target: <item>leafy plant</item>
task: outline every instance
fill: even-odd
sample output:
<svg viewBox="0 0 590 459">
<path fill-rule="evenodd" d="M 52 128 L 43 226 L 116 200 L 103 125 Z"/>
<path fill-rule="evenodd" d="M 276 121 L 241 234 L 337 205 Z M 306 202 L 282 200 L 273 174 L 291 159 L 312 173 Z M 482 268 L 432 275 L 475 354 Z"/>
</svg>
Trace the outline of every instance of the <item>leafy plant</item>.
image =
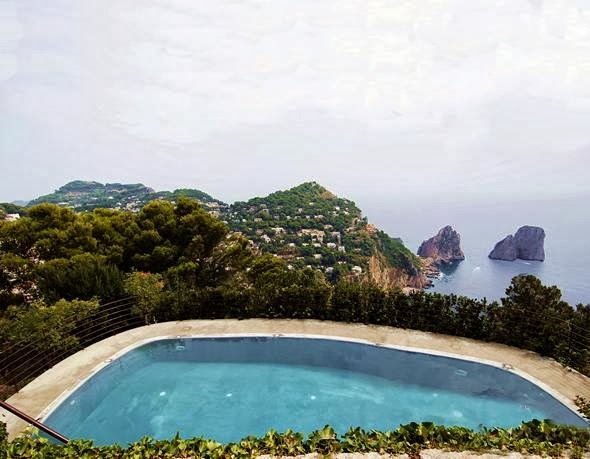
<svg viewBox="0 0 590 459">
<path fill-rule="evenodd" d="M 164 283 L 160 274 L 154 274 L 143 272 L 133 272 L 126 275 L 124 283 L 125 291 L 136 301 L 131 311 L 138 316 L 142 317 L 146 325 L 155 322 L 155 316 L 158 308 L 162 300 L 162 291 L 164 287 Z"/>
<path fill-rule="evenodd" d="M 5 453 L 8 443 L 8 436 L 6 428 L 6 424 L 2 422 L 0 422 L 0 459 L 4 459 L 5 457 Z"/>
<path fill-rule="evenodd" d="M 328 456 L 338 452 L 351 453 L 407 454 L 411 457 L 417 457 L 422 449 L 434 448 L 456 451 L 469 451 L 482 452 L 495 450 L 557 456 L 569 451 L 571 457 L 578 457 L 590 451 L 590 430 L 556 425 L 546 421 L 534 420 L 512 429 L 485 429 L 475 431 L 462 427 L 446 427 L 427 422 L 402 425 L 396 430 L 384 432 L 375 430 L 367 431 L 360 428 L 352 428 L 340 437 L 329 425 L 306 436 L 289 430 L 283 433 L 270 431 L 263 437 L 247 437 L 235 443 L 221 444 L 212 440 L 202 438 L 182 439 L 177 435 L 169 440 L 156 440 L 146 437 L 125 447 L 117 445 L 105 446 L 94 446 L 92 442 L 83 440 L 74 440 L 66 445 L 59 445 L 33 435 L 23 436 L 3 445 L 5 457 L 10 458 L 31 457 L 48 459 L 59 458 L 106 458 L 110 459 L 171 458 L 236 459 L 262 455 L 281 456 L 291 456 L 312 453 Z"/>
<path fill-rule="evenodd" d="M 575 400 L 575 403 L 578 408 L 579 412 L 587 419 L 590 420 L 590 401 L 585 398 L 581 396 L 577 396 Z"/>
</svg>

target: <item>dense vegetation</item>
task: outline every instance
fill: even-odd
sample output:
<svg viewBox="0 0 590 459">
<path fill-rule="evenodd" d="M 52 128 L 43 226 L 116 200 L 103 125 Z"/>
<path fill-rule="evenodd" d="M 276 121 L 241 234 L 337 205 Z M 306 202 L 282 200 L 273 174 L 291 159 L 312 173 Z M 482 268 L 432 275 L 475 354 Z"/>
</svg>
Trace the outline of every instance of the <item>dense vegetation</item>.
<svg viewBox="0 0 590 459">
<path fill-rule="evenodd" d="M 214 441 L 201 438 L 183 439 L 176 437 L 170 440 L 157 441 L 148 437 L 124 447 L 119 445 L 96 447 L 89 441 L 73 441 L 65 445 L 56 445 L 45 440 L 29 436 L 18 438 L 9 444 L 0 437 L 0 459 L 4 448 L 4 457 L 11 458 L 113 458 L 124 459 L 147 458 L 202 458 L 221 459 L 246 458 L 267 455 L 275 457 L 294 456 L 311 453 L 327 456 L 337 453 L 352 453 L 373 452 L 397 455 L 406 454 L 415 459 L 423 449 L 451 449 L 455 451 L 471 451 L 480 452 L 494 450 L 502 452 L 514 451 L 524 453 L 550 455 L 556 457 L 568 453 L 570 457 L 575 458 L 590 450 L 590 430 L 557 426 L 545 421 L 531 421 L 513 429 L 486 429 L 476 432 L 466 428 L 438 426 L 428 422 L 403 425 L 390 432 L 368 431 L 355 427 L 340 436 L 329 425 L 306 436 L 289 430 L 281 434 L 271 430 L 263 438 L 247 437 L 238 442 L 223 445 Z"/>
</svg>

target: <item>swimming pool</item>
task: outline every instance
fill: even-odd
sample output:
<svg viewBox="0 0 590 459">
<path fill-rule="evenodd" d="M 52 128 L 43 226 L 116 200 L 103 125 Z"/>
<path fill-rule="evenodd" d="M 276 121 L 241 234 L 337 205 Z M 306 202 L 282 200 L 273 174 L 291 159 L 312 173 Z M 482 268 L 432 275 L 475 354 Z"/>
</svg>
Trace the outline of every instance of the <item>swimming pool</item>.
<svg viewBox="0 0 590 459">
<path fill-rule="evenodd" d="M 97 444 L 126 443 L 148 435 L 159 439 L 172 437 L 178 432 L 184 437 L 202 436 L 225 442 L 238 440 L 248 435 L 262 435 L 272 428 L 281 431 L 289 428 L 307 433 L 329 424 L 342 434 L 352 425 L 368 429 L 390 430 L 403 423 L 429 421 L 447 425 L 461 425 L 476 429 L 483 425 L 509 427 L 534 418 L 551 419 L 558 423 L 585 426 L 585 421 L 545 391 L 524 378 L 494 366 L 453 358 L 335 339 L 258 336 L 160 339 L 135 348 L 115 359 L 87 380 L 53 410 L 45 420 L 48 425 L 69 437 L 94 439 Z"/>
</svg>

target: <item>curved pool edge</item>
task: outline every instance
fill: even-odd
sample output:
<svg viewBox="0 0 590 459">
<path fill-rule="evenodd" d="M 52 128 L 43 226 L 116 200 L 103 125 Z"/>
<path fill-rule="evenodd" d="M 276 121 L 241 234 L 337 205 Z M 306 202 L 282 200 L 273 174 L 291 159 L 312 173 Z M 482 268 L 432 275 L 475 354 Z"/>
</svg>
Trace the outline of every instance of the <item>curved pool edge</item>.
<svg viewBox="0 0 590 459">
<path fill-rule="evenodd" d="M 176 322 L 168 322 L 136 328 L 105 339 L 69 357 L 48 370 L 11 397 L 7 401 L 38 419 L 47 417 L 59 404 L 88 379 L 113 360 L 133 349 L 152 341 L 174 338 L 237 337 L 244 336 L 276 336 L 329 339 L 381 346 L 400 350 L 455 358 L 493 366 L 513 373 L 535 384 L 577 414 L 573 400 L 576 395 L 590 397 L 590 378 L 564 366 L 555 361 L 532 352 L 497 344 L 439 334 L 380 326 L 318 321 L 314 320 L 224 319 L 220 320 L 195 320 Z M 23 431 L 27 424 L 0 409 L 0 420 L 7 423 L 9 437 L 13 438 Z"/>
</svg>

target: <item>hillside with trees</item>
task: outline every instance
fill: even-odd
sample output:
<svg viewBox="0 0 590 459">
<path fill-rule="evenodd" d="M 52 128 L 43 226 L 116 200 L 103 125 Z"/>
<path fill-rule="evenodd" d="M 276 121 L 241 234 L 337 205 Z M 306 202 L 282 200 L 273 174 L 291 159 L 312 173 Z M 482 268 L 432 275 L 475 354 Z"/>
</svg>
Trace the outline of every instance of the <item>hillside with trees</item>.
<svg viewBox="0 0 590 459">
<path fill-rule="evenodd" d="M 163 200 L 175 203 L 182 197 L 195 199 L 212 215 L 221 219 L 232 231 L 243 235 L 252 242 L 254 250 L 277 255 L 287 263 L 288 269 L 310 268 L 319 271 L 329 280 L 334 282 L 341 278 L 356 279 L 368 278 L 384 287 L 413 287 L 422 288 L 431 284 L 424 272 L 421 259 L 404 246 L 401 239 L 392 238 L 369 223 L 352 200 L 339 197 L 315 182 L 307 182 L 288 190 L 275 192 L 270 195 L 228 205 L 199 190 L 189 189 L 157 192 L 141 184 L 102 184 L 97 182 L 75 181 L 65 185 L 53 193 L 31 201 L 30 206 L 42 203 L 50 203 L 69 208 L 77 212 L 86 212 L 101 208 L 138 212 L 148 203 L 155 200 Z"/>
<path fill-rule="evenodd" d="M 29 202 L 29 207 L 42 203 L 50 203 L 72 208 L 77 211 L 88 211 L 98 208 L 108 208 L 120 210 L 127 210 L 137 212 L 150 201 L 157 200 L 164 200 L 174 202 L 181 197 L 193 198 L 214 212 L 226 207 L 224 203 L 199 190 L 193 189 L 178 189 L 174 191 L 157 191 L 142 184 L 130 184 L 112 183 L 102 184 L 97 182 L 76 180 L 61 187 L 53 193 L 41 196 Z"/>
<path fill-rule="evenodd" d="M 353 201 L 339 197 L 315 182 L 308 182 L 285 191 L 277 191 L 265 197 L 257 197 L 244 202 L 237 202 L 229 206 L 223 217 L 233 231 L 238 231 L 254 242 L 254 246 L 265 252 L 276 254 L 287 262 L 290 268 L 312 268 L 323 273 L 330 279 L 371 277 L 374 281 L 383 280 L 387 286 L 405 287 L 409 286 L 424 287 L 428 282 L 422 273 L 420 259 L 404 246 L 400 239 L 395 239 L 371 225 Z"/>
</svg>

